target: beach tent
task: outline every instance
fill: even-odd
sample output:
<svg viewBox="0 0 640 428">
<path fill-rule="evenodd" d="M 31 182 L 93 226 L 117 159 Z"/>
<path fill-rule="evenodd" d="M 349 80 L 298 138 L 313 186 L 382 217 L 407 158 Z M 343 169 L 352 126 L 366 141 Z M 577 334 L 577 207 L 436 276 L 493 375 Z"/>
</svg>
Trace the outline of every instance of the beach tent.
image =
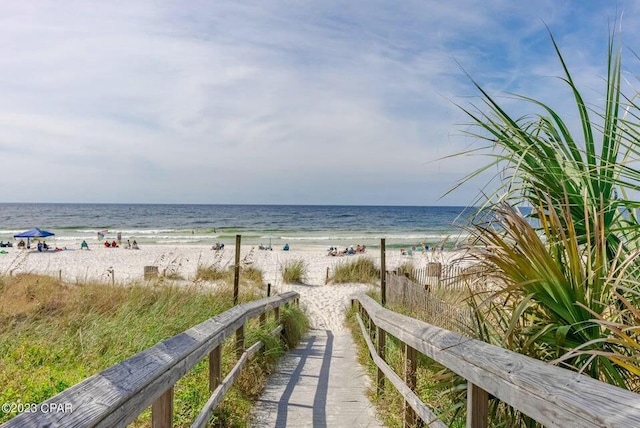
<svg viewBox="0 0 640 428">
<path fill-rule="evenodd" d="M 14 235 L 14 238 L 27 238 L 27 248 L 30 248 L 29 242 L 30 238 L 42 238 L 55 235 L 54 233 L 36 228 L 31 229 Z"/>
</svg>

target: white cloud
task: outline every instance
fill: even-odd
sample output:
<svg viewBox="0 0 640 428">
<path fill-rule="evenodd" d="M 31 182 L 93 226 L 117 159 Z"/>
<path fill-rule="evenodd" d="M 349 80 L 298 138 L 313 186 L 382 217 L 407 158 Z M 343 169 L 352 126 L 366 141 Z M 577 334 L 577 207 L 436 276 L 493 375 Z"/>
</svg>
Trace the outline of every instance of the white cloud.
<svg viewBox="0 0 640 428">
<path fill-rule="evenodd" d="M 0 151 L 3 155 L 5 178 L 0 186 L 4 201 L 278 203 L 465 204 L 473 200 L 482 180 L 438 202 L 438 198 L 461 177 L 483 163 L 483 159 L 465 157 L 433 161 L 464 148 L 471 142 L 463 136 L 467 119 L 452 103 L 469 104 L 468 95 L 477 95 L 458 67 L 456 60 L 493 94 L 515 91 L 544 99 L 563 108 L 569 105 L 549 77 L 561 74 L 542 21 L 550 25 L 579 81 L 596 87 L 604 68 L 608 16 L 613 19 L 621 12 L 613 6 L 571 7 L 549 1 L 526 4 L 500 0 L 466 2 L 351 2 L 341 5 L 331 2 L 293 4 L 289 2 L 138 3 L 45 3 L 4 5 L 0 25 Z M 638 16 L 637 7 L 624 5 L 625 40 L 631 41 Z"/>
</svg>

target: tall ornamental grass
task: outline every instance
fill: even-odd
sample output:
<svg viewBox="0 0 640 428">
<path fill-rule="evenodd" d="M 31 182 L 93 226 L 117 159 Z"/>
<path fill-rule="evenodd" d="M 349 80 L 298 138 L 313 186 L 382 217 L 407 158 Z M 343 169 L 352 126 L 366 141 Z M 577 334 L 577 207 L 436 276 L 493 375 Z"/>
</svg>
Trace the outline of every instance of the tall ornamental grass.
<svg viewBox="0 0 640 428">
<path fill-rule="evenodd" d="M 516 94 L 515 99 L 534 107 L 536 114 L 519 117 L 511 115 L 477 83 L 473 82 L 481 95 L 482 106 L 464 109 L 476 127 L 473 136 L 488 143 L 490 163 L 467 176 L 467 180 L 491 168 L 497 168 L 500 182 L 497 192 L 484 196 L 482 212 L 489 216 L 476 218 L 472 230 L 476 243 L 475 257 L 491 271 L 500 286 L 499 291 L 476 296 L 473 304 L 477 307 L 474 333 L 485 340 L 583 373 L 618 386 L 638 391 L 639 360 L 638 323 L 640 226 L 636 213 L 640 193 L 639 146 L 640 113 L 634 91 L 627 93 L 622 88 L 622 52 L 615 32 L 609 39 L 605 88 L 602 107 L 588 106 L 569 70 L 553 36 L 551 40 L 563 72 L 561 79 L 574 102 L 579 120 L 578 132 L 573 132 L 563 117 L 573 117 L 575 112 L 557 112 L 541 101 Z M 520 205 L 532 208 L 529 217 L 520 213 Z"/>
</svg>

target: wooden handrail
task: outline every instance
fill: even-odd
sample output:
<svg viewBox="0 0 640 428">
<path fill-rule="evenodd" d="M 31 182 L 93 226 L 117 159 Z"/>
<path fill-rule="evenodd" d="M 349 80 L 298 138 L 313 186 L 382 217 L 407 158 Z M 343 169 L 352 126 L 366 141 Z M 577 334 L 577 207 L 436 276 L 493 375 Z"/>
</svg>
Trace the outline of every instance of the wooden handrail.
<svg viewBox="0 0 640 428">
<path fill-rule="evenodd" d="M 278 320 L 280 306 L 298 301 L 299 293 L 289 292 L 239 305 L 158 344 L 73 386 L 42 403 L 36 412 L 20 414 L 4 424 L 3 428 L 33 426 L 96 427 L 115 427 L 128 425 L 144 410 L 156 402 L 159 410 L 165 411 L 174 384 L 207 355 L 220 355 L 218 348 L 224 340 L 243 328 L 247 321 L 260 315 L 273 310 Z M 43 412 L 42 409 L 62 407 L 72 408 L 72 412 Z M 210 366 L 219 367 L 219 361 L 212 365 L 210 360 Z M 212 379 L 219 377 L 220 373 L 214 373 Z M 253 347 L 247 353 L 256 352 Z"/>
<path fill-rule="evenodd" d="M 548 427 L 640 427 L 640 395 L 596 380 L 586 376 L 489 344 L 460 335 L 386 309 L 369 297 L 363 294 L 355 298 L 362 312 L 378 327 L 407 345 L 453 371 L 467 380 L 472 397 L 468 404 L 476 417 L 486 418 L 486 403 L 490 394 Z M 467 426 L 486 426 L 486 421 L 475 420 L 468 415 Z"/>
</svg>

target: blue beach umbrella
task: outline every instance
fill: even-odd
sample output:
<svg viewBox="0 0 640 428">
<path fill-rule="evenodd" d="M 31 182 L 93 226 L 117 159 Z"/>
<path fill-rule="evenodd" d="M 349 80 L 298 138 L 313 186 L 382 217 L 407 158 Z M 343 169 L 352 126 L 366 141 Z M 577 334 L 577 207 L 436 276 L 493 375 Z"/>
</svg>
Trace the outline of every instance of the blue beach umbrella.
<svg viewBox="0 0 640 428">
<path fill-rule="evenodd" d="M 29 242 L 30 238 L 40 238 L 52 236 L 54 235 L 54 233 L 36 228 L 34 228 L 14 235 L 14 238 L 27 238 L 27 247 L 29 247 Z"/>
</svg>

